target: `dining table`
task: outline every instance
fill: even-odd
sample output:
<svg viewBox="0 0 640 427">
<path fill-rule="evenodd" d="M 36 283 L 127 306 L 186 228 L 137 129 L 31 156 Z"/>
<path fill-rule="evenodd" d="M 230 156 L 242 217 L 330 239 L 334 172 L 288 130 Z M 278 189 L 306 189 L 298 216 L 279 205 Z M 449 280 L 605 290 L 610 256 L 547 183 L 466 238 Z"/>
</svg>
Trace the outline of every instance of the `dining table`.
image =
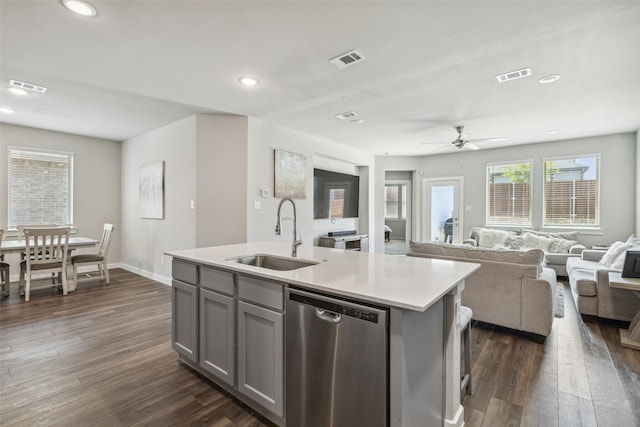
<svg viewBox="0 0 640 427">
<path fill-rule="evenodd" d="M 2 240 L 0 248 L 0 252 L 4 255 L 12 253 L 24 253 L 26 250 L 26 242 L 23 238 L 22 240 Z M 69 253 L 76 249 L 91 247 L 95 247 L 100 241 L 88 237 L 78 236 L 72 236 L 74 237 L 69 237 L 68 248 Z M 67 275 L 68 285 L 68 292 L 72 292 L 76 290 L 76 284 L 73 279 L 73 275 Z"/>
</svg>

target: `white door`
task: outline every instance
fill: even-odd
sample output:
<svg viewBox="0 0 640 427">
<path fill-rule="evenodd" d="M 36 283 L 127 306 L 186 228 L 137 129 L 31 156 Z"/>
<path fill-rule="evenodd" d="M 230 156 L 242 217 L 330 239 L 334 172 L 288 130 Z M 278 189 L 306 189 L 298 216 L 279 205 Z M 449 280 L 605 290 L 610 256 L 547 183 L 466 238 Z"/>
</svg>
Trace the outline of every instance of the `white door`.
<svg viewBox="0 0 640 427">
<path fill-rule="evenodd" d="M 427 242 L 443 242 L 459 244 L 463 241 L 462 230 L 462 218 L 461 216 L 463 177 L 448 177 L 446 178 L 425 178 L 424 181 L 423 240 Z"/>
</svg>

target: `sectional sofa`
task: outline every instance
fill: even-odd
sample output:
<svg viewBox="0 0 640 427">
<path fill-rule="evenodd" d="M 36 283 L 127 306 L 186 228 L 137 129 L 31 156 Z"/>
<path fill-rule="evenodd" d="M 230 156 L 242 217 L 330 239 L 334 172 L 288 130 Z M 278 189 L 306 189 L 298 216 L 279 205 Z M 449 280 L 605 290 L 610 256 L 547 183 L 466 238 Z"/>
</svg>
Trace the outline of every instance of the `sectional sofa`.
<svg viewBox="0 0 640 427">
<path fill-rule="evenodd" d="M 478 227 L 470 227 L 470 237 L 463 242 L 478 247 L 498 249 L 518 250 L 541 249 L 544 253 L 544 266 L 553 269 L 557 276 L 567 276 L 566 263 L 568 258 L 579 258 L 581 253 L 586 247 L 578 242 L 578 231 L 553 233 L 527 229 L 522 229 L 518 231 L 511 231 Z"/>
<path fill-rule="evenodd" d="M 462 304 L 471 308 L 473 312 L 473 319 L 545 337 L 550 334 L 554 318 L 556 275 L 554 270 L 542 266 L 544 254 L 540 249 L 522 251 L 498 250 L 472 247 L 467 245 L 460 245 L 421 243 L 411 241 L 408 256 L 421 257 L 479 263 L 482 267 L 465 280 L 465 288 L 462 293 Z"/>
</svg>

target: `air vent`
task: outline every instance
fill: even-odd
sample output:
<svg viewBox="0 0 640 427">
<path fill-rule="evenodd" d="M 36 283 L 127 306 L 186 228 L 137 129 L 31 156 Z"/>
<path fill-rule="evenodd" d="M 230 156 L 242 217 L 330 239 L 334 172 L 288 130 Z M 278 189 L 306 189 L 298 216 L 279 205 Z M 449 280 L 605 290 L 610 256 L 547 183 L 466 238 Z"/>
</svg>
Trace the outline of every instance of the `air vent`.
<svg viewBox="0 0 640 427">
<path fill-rule="evenodd" d="M 358 115 L 354 112 L 352 111 L 346 111 L 348 112 L 341 113 L 334 116 L 339 119 L 344 120 L 356 117 Z"/>
<path fill-rule="evenodd" d="M 366 59 L 362 54 L 355 50 L 345 53 L 334 58 L 329 61 L 339 68 L 344 68 L 346 67 L 362 61 Z"/>
<path fill-rule="evenodd" d="M 500 83 L 517 79 L 529 76 L 531 75 L 531 71 L 530 68 L 524 68 L 519 70 L 518 70 L 499 75 L 496 76 L 497 81 Z"/>
<path fill-rule="evenodd" d="M 14 80 L 10 80 L 10 85 L 16 87 L 35 92 L 41 93 L 45 93 L 47 90 L 47 88 L 33 84 Z"/>
</svg>

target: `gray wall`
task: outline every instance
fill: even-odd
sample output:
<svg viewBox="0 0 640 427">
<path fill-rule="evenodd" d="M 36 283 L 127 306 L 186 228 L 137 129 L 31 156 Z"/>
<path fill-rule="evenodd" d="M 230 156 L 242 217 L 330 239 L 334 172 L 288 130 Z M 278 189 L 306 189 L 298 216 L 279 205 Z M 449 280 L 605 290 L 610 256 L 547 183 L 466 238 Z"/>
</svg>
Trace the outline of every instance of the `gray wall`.
<svg viewBox="0 0 640 427">
<path fill-rule="evenodd" d="M 20 146 L 74 152 L 74 183 L 73 206 L 74 222 L 79 234 L 97 239 L 101 237 L 104 223 L 114 223 L 115 229 L 108 257 L 109 263 L 117 263 L 121 260 L 120 241 L 122 235 L 120 217 L 120 191 L 121 173 L 120 160 L 121 148 L 119 142 L 14 125 L 0 124 L 0 187 L 0 228 L 5 228 L 7 221 L 7 146 Z M 12 265 L 12 274 L 17 272 L 16 265 Z M 11 258 L 12 264 L 18 261 Z"/>
<path fill-rule="evenodd" d="M 581 232 L 580 241 L 588 245 L 599 244 L 608 244 L 617 240 L 624 240 L 635 231 L 637 218 L 636 209 L 636 157 L 637 133 L 629 133 L 523 145 L 488 150 L 464 151 L 438 156 L 416 157 L 376 157 L 376 213 L 382 216 L 383 206 L 382 188 L 385 177 L 385 170 L 401 171 L 415 171 L 414 183 L 419 190 L 414 192 L 414 206 L 418 211 L 417 219 L 421 218 L 423 185 L 422 180 L 426 178 L 457 176 L 464 176 L 464 191 L 463 222 L 464 236 L 468 235 L 468 227 L 485 225 L 485 169 L 487 163 L 504 161 L 533 160 L 533 214 L 534 228 L 540 229 L 542 216 L 542 163 L 544 157 L 579 155 L 601 153 L 601 226 L 599 230 L 586 230 Z M 411 238 L 417 239 L 421 236 L 420 221 L 415 219 Z M 375 229 L 382 228 L 383 222 L 380 218 Z M 376 240 L 381 242 L 383 236 L 377 236 Z M 465 206 L 470 210 L 465 212 Z"/>
<path fill-rule="evenodd" d="M 131 139 L 122 143 L 122 232 L 124 237 L 122 241 L 122 261 L 126 268 L 155 279 L 167 282 L 171 271 L 170 259 L 163 256 L 164 251 L 171 250 L 193 248 L 196 244 L 196 210 L 190 208 L 190 202 L 196 200 L 196 115 L 182 120 Z M 163 220 L 140 218 L 138 207 L 138 176 L 141 165 L 159 160 L 165 160 L 165 211 Z"/>
<path fill-rule="evenodd" d="M 248 139 L 247 117 L 241 116 L 209 115 L 197 115 L 196 182 L 197 189 L 196 230 L 196 247 L 203 247 L 246 242 L 247 230 L 247 206 L 246 202 Z"/>
</svg>

